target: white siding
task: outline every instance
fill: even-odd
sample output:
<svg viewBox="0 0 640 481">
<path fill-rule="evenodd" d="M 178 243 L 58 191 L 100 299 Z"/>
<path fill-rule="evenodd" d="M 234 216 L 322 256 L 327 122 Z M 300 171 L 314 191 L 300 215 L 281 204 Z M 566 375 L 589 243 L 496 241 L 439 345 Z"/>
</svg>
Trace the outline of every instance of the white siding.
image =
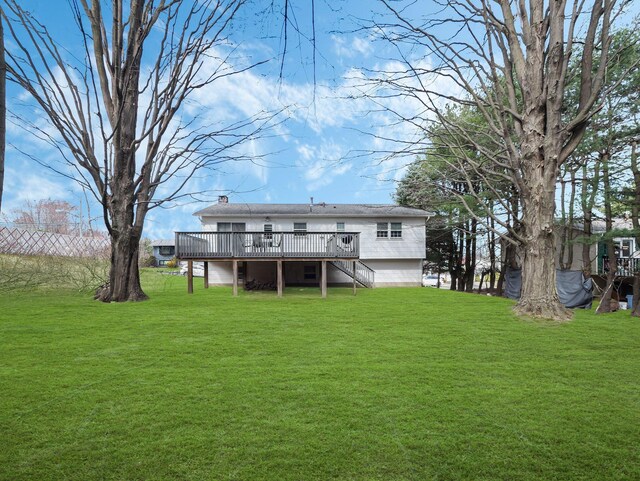
<svg viewBox="0 0 640 481">
<path fill-rule="evenodd" d="M 422 278 L 422 259 L 385 259 L 383 260 L 374 260 L 366 261 L 365 264 L 375 271 L 375 287 L 404 286 L 420 286 Z"/>
<path fill-rule="evenodd" d="M 217 231 L 217 222 L 245 223 L 247 231 L 263 231 L 265 224 L 272 224 L 274 232 L 293 231 L 294 223 L 307 222 L 307 231 L 332 232 L 337 230 L 336 222 L 345 222 L 345 232 L 360 232 L 360 260 L 375 271 L 375 287 L 394 286 L 421 286 L 422 263 L 425 253 L 425 218 L 395 218 L 391 217 L 367 218 L 346 218 L 342 217 L 328 218 L 279 218 L 271 215 L 267 221 L 265 217 L 255 218 L 225 218 L 203 217 L 203 231 Z M 232 281 L 232 266 L 230 262 L 209 262 L 209 279 L 211 285 L 229 285 Z M 285 280 L 290 284 L 317 284 L 318 280 L 304 280 L 304 265 L 310 262 L 295 262 L 285 262 Z M 248 280 L 259 276 L 271 278 L 274 274 L 275 262 L 249 262 L 247 273 Z M 402 238 L 377 238 L 377 222 L 402 222 Z M 333 266 L 328 265 L 328 284 L 351 284 L 352 280 Z"/>
<path fill-rule="evenodd" d="M 375 287 L 406 286 L 421 286 L 422 264 L 422 259 L 381 259 L 367 261 L 366 265 L 375 270 Z M 304 280 L 304 266 L 314 264 L 313 262 L 303 261 L 285 261 L 284 267 L 285 284 L 292 285 L 308 284 L 317 285 L 319 281 L 320 269 L 320 262 L 316 263 L 318 278 L 314 280 Z M 217 262 L 209 262 L 209 284 L 214 285 L 232 285 L 232 262 L 219 261 Z M 275 282 L 276 274 L 275 262 L 261 261 L 248 262 L 247 273 L 247 280 L 258 279 L 262 281 L 268 281 Z M 329 285 L 352 285 L 352 279 L 329 263 L 327 269 L 328 281 Z"/>
<path fill-rule="evenodd" d="M 280 218 L 270 217 L 269 222 L 264 219 L 230 218 L 218 219 L 210 217 L 203 217 L 203 231 L 217 231 L 217 221 L 223 222 L 246 223 L 246 231 L 263 231 L 264 224 L 272 224 L 274 232 L 283 231 L 293 231 L 293 225 L 297 222 L 307 222 L 307 232 L 317 231 L 326 232 L 335 231 L 337 222 L 345 222 L 345 232 L 360 232 L 360 256 L 361 260 L 372 259 L 423 259 L 425 255 L 425 218 L 392 218 L 388 217 L 372 218 Z M 377 222 L 402 222 L 402 238 L 376 238 Z"/>
<path fill-rule="evenodd" d="M 233 285 L 233 273 L 232 262 L 228 262 L 226 261 L 222 262 L 218 261 L 219 262 L 209 262 L 209 281 L 210 285 Z"/>
</svg>

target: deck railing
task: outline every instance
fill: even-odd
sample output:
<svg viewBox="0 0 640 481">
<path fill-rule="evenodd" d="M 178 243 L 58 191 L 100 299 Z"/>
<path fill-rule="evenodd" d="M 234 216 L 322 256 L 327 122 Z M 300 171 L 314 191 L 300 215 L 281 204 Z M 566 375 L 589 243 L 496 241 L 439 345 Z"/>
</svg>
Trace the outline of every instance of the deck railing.
<svg viewBox="0 0 640 481">
<path fill-rule="evenodd" d="M 263 257 L 280 258 L 284 257 L 293 258 L 343 258 L 354 259 L 359 258 L 359 233 L 353 232 L 204 232 L 176 232 L 176 258 L 182 259 L 237 258 L 259 258 Z"/>
<path fill-rule="evenodd" d="M 623 277 L 629 277 L 634 276 L 636 272 L 640 271 L 640 258 L 617 258 L 616 261 L 617 266 L 616 275 Z M 609 272 L 609 259 L 607 255 L 602 258 L 602 270 L 601 274 L 605 274 Z"/>
<path fill-rule="evenodd" d="M 375 281 L 375 271 L 360 261 L 355 262 L 342 260 L 335 260 L 331 262 L 334 266 L 352 278 L 355 276 L 356 280 L 362 285 L 369 288 L 374 287 Z M 355 275 L 354 272 L 354 263 L 355 265 Z"/>
</svg>

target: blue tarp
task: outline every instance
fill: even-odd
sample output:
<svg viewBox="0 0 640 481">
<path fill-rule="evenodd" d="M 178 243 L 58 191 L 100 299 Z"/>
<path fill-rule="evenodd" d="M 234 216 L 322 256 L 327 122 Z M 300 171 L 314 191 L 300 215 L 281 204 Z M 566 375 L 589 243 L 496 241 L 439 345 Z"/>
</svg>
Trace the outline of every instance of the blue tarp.
<svg viewBox="0 0 640 481">
<path fill-rule="evenodd" d="M 593 301 L 593 280 L 590 278 L 586 280 L 582 271 L 562 270 L 556 270 L 556 287 L 560 302 L 567 308 L 581 308 L 590 309 Z M 521 274 L 521 269 L 515 269 L 507 268 L 505 278 L 505 296 L 511 299 L 518 300 L 520 297 L 522 281 Z"/>
</svg>

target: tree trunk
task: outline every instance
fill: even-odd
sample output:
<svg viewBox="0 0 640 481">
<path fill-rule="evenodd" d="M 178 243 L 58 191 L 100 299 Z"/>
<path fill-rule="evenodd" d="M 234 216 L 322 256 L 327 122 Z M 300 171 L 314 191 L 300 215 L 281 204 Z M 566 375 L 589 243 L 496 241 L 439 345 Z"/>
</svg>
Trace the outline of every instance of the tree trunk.
<svg viewBox="0 0 640 481">
<path fill-rule="evenodd" d="M 583 172 L 581 200 L 581 205 L 584 217 L 582 247 L 582 268 L 585 278 L 590 278 L 592 274 L 592 259 L 591 255 L 592 235 L 592 227 L 593 209 L 595 204 L 596 196 L 600 182 L 600 158 L 594 164 L 592 175 L 589 175 L 586 160 L 583 165 Z M 591 191 L 587 190 L 590 185 Z M 586 181 L 589 176 L 590 180 Z"/>
<path fill-rule="evenodd" d="M 632 301 L 632 305 L 627 308 L 631 310 L 631 315 L 634 317 L 640 317 L 640 272 L 636 271 L 634 274 L 634 278 L 632 290 L 632 294 L 633 298 Z"/>
<path fill-rule="evenodd" d="M 555 206 L 555 186 L 556 176 L 555 169 L 548 165 L 549 161 L 544 158 L 545 153 L 535 146 L 543 146 L 545 141 L 536 138 L 536 131 L 528 144 L 528 153 L 525 157 L 528 168 L 527 177 L 529 193 L 523 197 L 523 212 L 522 225 L 525 241 L 523 246 L 522 287 L 520 300 L 514 310 L 520 315 L 544 319 L 569 320 L 573 313 L 561 304 L 556 291 L 555 248 L 555 238 L 553 230 Z M 549 173 L 545 168 L 554 171 Z M 544 132 L 543 128 L 537 132 Z M 546 152 L 547 157 L 551 152 Z"/>
<path fill-rule="evenodd" d="M 599 305 L 596 310 L 596 314 L 612 312 L 611 303 L 617 269 L 617 260 L 614 241 L 612 236 L 613 222 L 612 199 L 611 185 L 609 171 L 609 157 L 606 153 L 602 155 L 602 170 L 604 198 L 604 202 L 607 250 L 608 262 L 607 283 Z"/>
<path fill-rule="evenodd" d="M 141 0 L 131 0 L 129 16 L 130 27 L 129 38 L 125 46 L 121 43 L 116 50 L 120 54 L 126 51 L 122 74 L 117 80 L 111 100 L 113 107 L 110 111 L 110 122 L 113 129 L 113 173 L 110 182 L 111 196 L 107 201 L 109 220 L 108 226 L 111 239 L 111 259 L 110 282 L 106 290 L 97 293 L 97 299 L 107 302 L 142 301 L 148 298 L 141 289 L 138 266 L 139 245 L 148 205 L 146 202 L 135 202 L 143 199 L 136 199 L 136 134 L 139 100 L 140 68 L 143 49 L 143 39 L 140 33 L 145 2 Z M 101 77 L 101 84 L 108 90 L 108 79 Z M 99 26 L 93 24 L 94 34 Z M 93 6 L 95 13 L 98 3 Z"/>
<path fill-rule="evenodd" d="M 4 181 L 5 163 L 6 131 L 6 67 L 5 58 L 4 35 L 2 16 L 0 14 L 0 213 L 2 208 L 2 202 Z M 2 12 L 1 7 L 0 12 Z"/>
<path fill-rule="evenodd" d="M 121 235 L 117 234 L 111 235 L 111 257 L 110 278 L 109 285 L 99 290 L 96 295 L 96 299 L 107 302 L 142 301 L 148 299 L 148 297 L 141 288 L 138 264 L 139 252 L 140 236 L 126 231 Z"/>
<path fill-rule="evenodd" d="M 556 291 L 556 248 L 553 228 L 554 222 L 556 183 L 558 176 L 558 161 L 562 146 L 562 140 L 555 130 L 559 128 L 559 115 L 557 111 L 549 111 L 554 102 L 551 96 L 545 99 L 542 69 L 533 68 L 529 71 L 535 73 L 527 82 L 526 87 L 529 103 L 526 121 L 522 124 L 523 134 L 521 151 L 524 182 L 521 194 L 522 206 L 522 231 L 524 235 L 522 269 L 522 290 L 515 311 L 520 315 L 545 319 L 567 320 L 574 316 L 572 312 L 561 304 Z M 541 43 L 530 51 L 540 53 L 544 50 Z M 540 63 L 543 59 L 531 57 L 526 62 Z M 544 42 L 542 35 L 535 37 L 536 41 Z"/>
<path fill-rule="evenodd" d="M 499 296 L 503 296 L 504 294 L 504 284 L 507 266 L 507 262 L 506 261 L 502 263 L 497 283 L 496 290 L 496 295 Z"/>
<path fill-rule="evenodd" d="M 637 141 L 633 140 L 631 147 L 631 154 L 630 158 L 632 171 L 634 180 L 634 198 L 632 204 L 631 215 L 632 225 L 635 232 L 636 250 L 640 249 L 640 169 L 637 160 Z M 633 298 L 633 306 L 629 306 L 629 309 L 632 309 L 631 315 L 635 317 L 640 317 L 640 271 L 634 271 Z"/>
<path fill-rule="evenodd" d="M 496 244 L 495 223 L 494 216 L 490 216 L 490 228 L 488 232 L 489 238 L 489 246 L 490 268 L 489 288 L 490 292 L 493 292 L 495 288 L 496 276 Z"/>
<path fill-rule="evenodd" d="M 465 288 L 465 278 L 466 280 L 465 272 L 463 266 L 464 253 L 465 239 L 466 232 L 464 229 L 464 224 L 461 224 L 458 230 L 458 250 L 457 261 L 456 265 L 458 282 L 457 290 L 460 292 L 464 292 Z"/>
<path fill-rule="evenodd" d="M 592 273 L 592 264 L 590 248 L 591 247 L 592 229 L 592 213 L 590 210 L 584 212 L 583 234 L 582 257 L 582 268 L 585 278 L 590 278 Z"/>
<path fill-rule="evenodd" d="M 570 190 L 568 208 L 568 213 L 567 213 L 564 200 L 566 192 L 566 181 L 561 178 L 561 228 L 560 230 L 561 234 L 560 251 L 558 257 L 558 263 L 561 270 L 570 270 L 573 264 L 574 230 L 574 207 L 576 192 L 576 171 L 573 167 L 570 171 Z"/>
<path fill-rule="evenodd" d="M 606 286 L 597 309 L 595 310 L 596 314 L 609 313 L 613 310 L 611 305 L 612 301 L 612 297 L 617 269 L 617 260 L 615 250 L 614 242 L 612 238 L 607 240 L 607 249 L 609 268 L 607 274 L 607 278 Z"/>
<path fill-rule="evenodd" d="M 477 221 L 474 217 L 470 222 L 470 229 L 468 221 L 467 226 L 467 235 L 465 243 L 465 292 L 471 293 L 473 292 L 473 288 L 475 273 L 475 266 L 476 262 L 475 259 L 476 243 Z"/>
<path fill-rule="evenodd" d="M 528 234 L 529 241 L 524 249 L 524 256 L 522 268 L 522 286 L 521 297 L 515 309 L 518 314 L 533 317 L 560 320 L 569 320 L 573 314 L 560 303 L 556 290 L 555 249 L 553 233 L 550 228 L 551 224 L 541 220 L 540 217 L 533 216 L 527 223 L 525 218 L 525 230 Z"/>
<path fill-rule="evenodd" d="M 567 223 L 565 200 L 566 192 L 566 181 L 561 175 L 559 179 L 560 187 L 560 209 L 561 213 L 560 218 L 560 225 L 558 229 L 560 233 L 560 237 L 558 257 L 558 264 L 560 269 L 564 269 L 564 262 L 566 250 L 568 246 L 568 233 L 573 227 Z"/>
</svg>

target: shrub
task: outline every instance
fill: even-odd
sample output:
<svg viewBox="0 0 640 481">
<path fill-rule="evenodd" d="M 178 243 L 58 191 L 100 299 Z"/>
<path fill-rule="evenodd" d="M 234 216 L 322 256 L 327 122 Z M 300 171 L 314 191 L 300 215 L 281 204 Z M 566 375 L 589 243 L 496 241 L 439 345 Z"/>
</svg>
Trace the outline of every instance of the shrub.
<svg viewBox="0 0 640 481">
<path fill-rule="evenodd" d="M 178 261 L 176 257 L 173 257 L 173 258 L 166 262 L 166 267 L 171 268 L 176 268 L 178 265 Z"/>
<path fill-rule="evenodd" d="M 144 255 L 139 261 L 139 266 L 142 267 L 157 267 L 158 263 L 156 257 L 152 255 Z"/>
<path fill-rule="evenodd" d="M 0 255 L 0 291 L 9 291 L 23 289 L 46 288 L 67 288 L 82 291 L 91 291 L 106 283 L 109 277 L 109 262 L 107 257 L 88 257 L 82 258 L 47 256 L 26 256 Z"/>
</svg>

